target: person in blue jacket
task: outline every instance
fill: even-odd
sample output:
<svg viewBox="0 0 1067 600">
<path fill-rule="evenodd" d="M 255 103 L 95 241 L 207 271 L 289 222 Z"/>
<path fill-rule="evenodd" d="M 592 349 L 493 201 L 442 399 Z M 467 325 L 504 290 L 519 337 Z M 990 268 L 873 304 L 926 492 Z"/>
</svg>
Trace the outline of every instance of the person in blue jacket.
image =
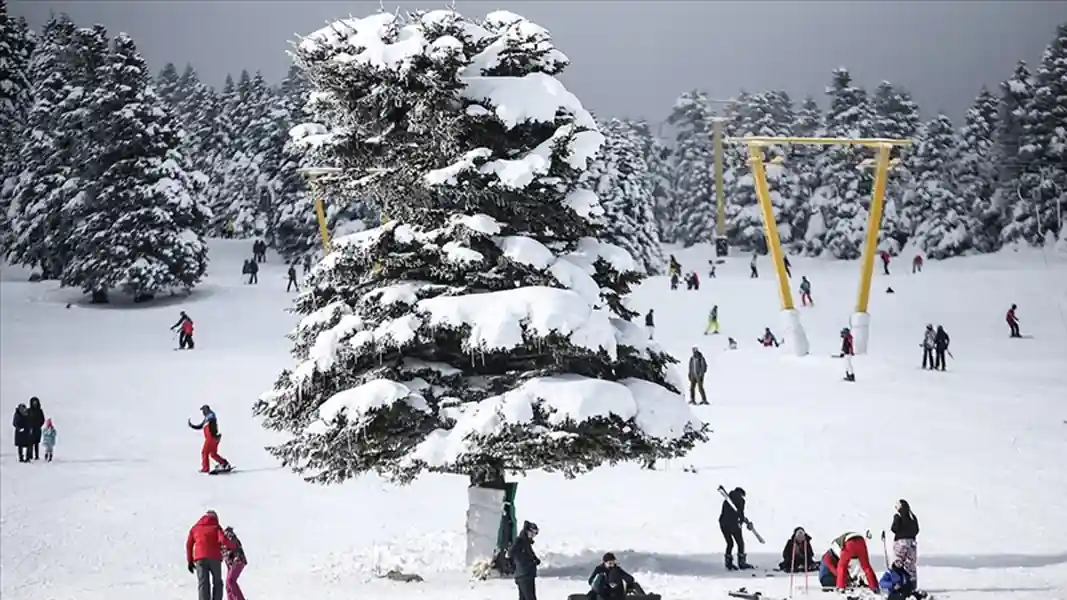
<svg viewBox="0 0 1067 600">
<path fill-rule="evenodd" d="M 903 563 L 899 560 L 894 562 L 890 569 L 881 578 L 879 582 L 879 586 L 881 590 L 888 594 L 888 600 L 906 600 L 910 598 L 921 599 L 926 598 L 927 594 L 916 589 L 916 582 L 909 574 Z"/>
</svg>

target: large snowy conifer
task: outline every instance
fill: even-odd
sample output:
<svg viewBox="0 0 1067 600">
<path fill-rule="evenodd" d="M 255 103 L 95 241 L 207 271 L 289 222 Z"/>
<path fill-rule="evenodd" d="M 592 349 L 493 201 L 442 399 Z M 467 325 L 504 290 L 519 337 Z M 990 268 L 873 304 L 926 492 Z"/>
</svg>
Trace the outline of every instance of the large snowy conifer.
<svg viewBox="0 0 1067 600">
<path fill-rule="evenodd" d="M 815 190 L 819 185 L 819 176 L 816 165 L 816 160 L 823 147 L 803 144 L 795 144 L 789 147 L 788 163 L 792 172 L 796 174 L 798 187 L 798 199 L 789 224 L 792 230 L 792 241 L 788 246 L 795 252 L 801 252 L 805 249 L 807 226 L 812 213 L 811 198 Z M 822 111 L 814 99 L 809 95 L 795 112 L 792 126 L 793 134 L 798 137 L 821 137 L 823 133 L 823 116 Z"/>
<path fill-rule="evenodd" d="M 144 300 L 159 292 L 174 289 L 190 290 L 205 275 L 208 250 L 203 238 L 209 216 L 188 192 L 191 184 L 179 146 L 178 128 L 168 106 L 153 90 L 144 60 L 129 37 L 122 33 L 113 40 L 108 64 L 99 67 L 99 86 L 91 96 L 91 122 L 101 124 L 93 141 L 100 147 L 88 186 L 74 207 L 80 219 L 70 239 L 75 248 L 74 257 L 63 273 L 63 283 L 93 293 L 95 301 L 105 301 L 108 291 L 117 289 Z"/>
<path fill-rule="evenodd" d="M 921 125 L 919 109 L 908 91 L 895 86 L 887 81 L 881 81 L 871 100 L 874 117 L 872 136 L 893 139 L 914 139 Z M 884 210 L 880 230 L 885 247 L 895 252 L 905 244 L 914 232 L 914 226 L 902 220 L 901 213 L 904 196 L 914 183 L 912 174 L 907 171 L 908 162 L 907 158 L 911 151 L 909 146 L 896 146 L 891 149 L 891 159 L 897 159 L 898 163 L 889 172 L 884 199 Z"/>
<path fill-rule="evenodd" d="M 908 168 L 914 183 L 904 196 L 901 207 L 902 219 L 914 225 L 914 244 L 931 258 L 940 259 L 961 254 L 974 248 L 975 226 L 967 199 L 958 193 L 953 176 L 959 146 L 951 119 L 944 115 L 939 115 L 922 127 L 917 137 L 916 147 L 908 156 Z"/>
<path fill-rule="evenodd" d="M 312 482 L 337 482 L 372 471 L 402 483 L 429 471 L 466 474 L 476 483 L 502 480 L 505 471 L 548 470 L 574 475 L 606 463 L 681 455 L 704 437 L 703 427 L 693 419 L 668 366 L 675 361 L 651 341 L 622 301 L 631 286 L 641 279 L 640 268 L 623 249 L 596 240 L 599 206 L 593 193 L 578 188 L 579 177 L 603 139 L 591 117 L 554 76 L 568 64 L 545 30 L 509 12 L 495 12 L 479 23 L 444 10 L 398 18 L 388 14 L 340 21 L 304 39 L 295 55 L 314 87 L 316 123 L 298 127 L 294 134 L 344 170 L 322 185 L 342 192 L 369 189 L 389 220 L 382 226 L 335 240 L 331 253 L 315 268 L 296 306 L 303 319 L 293 333 L 295 364 L 255 406 L 265 425 L 293 436 L 272 452 Z"/>
<path fill-rule="evenodd" d="M 963 205 L 968 208 L 968 213 L 974 224 L 974 248 L 981 252 L 991 252 L 998 248 L 1002 214 L 992 205 L 996 179 L 994 138 L 997 124 L 998 102 L 996 97 L 984 86 L 966 114 L 964 125 L 960 132 L 957 160 L 953 168 L 955 184 Z"/>
<path fill-rule="evenodd" d="M 661 242 L 675 243 L 675 210 L 673 202 L 673 191 L 671 185 L 671 169 L 670 165 L 671 151 L 645 121 L 634 121 L 629 124 L 639 138 L 651 185 L 656 226 Z"/>
<path fill-rule="evenodd" d="M 994 207 L 1002 212 L 1005 226 L 1001 232 L 1001 243 L 1008 243 L 1017 239 L 1020 229 L 1006 226 L 1017 219 L 1023 223 L 1034 214 L 1026 197 L 1020 198 L 1023 158 L 1020 154 L 1025 125 L 1028 119 L 1027 108 L 1030 104 L 1033 93 L 1030 69 L 1024 61 L 1018 61 L 1011 77 L 1000 84 L 1000 93 L 994 155 L 997 171 Z"/>
<path fill-rule="evenodd" d="M 33 100 L 29 64 L 37 38 L 24 19 L 16 19 L 8 15 L 6 9 L 6 0 L 0 0 L 3 6 L 0 10 L 0 248 L 4 248 L 5 239 L 10 231 L 8 212 L 17 176 L 20 170 L 18 158 Z"/>
<path fill-rule="evenodd" d="M 677 130 L 671 165 L 672 169 L 673 207 L 675 212 L 674 241 L 688 247 L 700 243 L 713 242 L 715 238 L 716 206 L 714 172 L 714 152 L 712 132 L 714 114 L 706 94 L 700 91 L 693 91 L 681 95 L 675 102 L 669 121 Z"/>
</svg>

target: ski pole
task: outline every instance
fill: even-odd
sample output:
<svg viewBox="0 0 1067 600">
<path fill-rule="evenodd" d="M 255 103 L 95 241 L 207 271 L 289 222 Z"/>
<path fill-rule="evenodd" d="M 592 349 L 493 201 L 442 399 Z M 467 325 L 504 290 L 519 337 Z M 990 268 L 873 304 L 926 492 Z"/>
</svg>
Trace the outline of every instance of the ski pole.
<svg viewBox="0 0 1067 600">
<path fill-rule="evenodd" d="M 888 554 L 886 538 L 884 529 L 881 533 L 881 537 L 883 544 L 883 554 L 885 565 L 887 572 L 889 569 Z"/>
<path fill-rule="evenodd" d="M 795 565 L 796 561 L 795 550 L 794 550 L 791 554 L 790 566 L 789 581 L 789 597 L 793 598 Z M 795 549 L 795 544 L 796 542 L 795 535 L 794 533 L 793 545 Z"/>
<path fill-rule="evenodd" d="M 804 545 L 804 576 L 805 594 L 809 593 L 808 592 L 808 579 L 809 567 L 807 553 L 809 549 L 807 538 L 805 536 Z"/>
</svg>

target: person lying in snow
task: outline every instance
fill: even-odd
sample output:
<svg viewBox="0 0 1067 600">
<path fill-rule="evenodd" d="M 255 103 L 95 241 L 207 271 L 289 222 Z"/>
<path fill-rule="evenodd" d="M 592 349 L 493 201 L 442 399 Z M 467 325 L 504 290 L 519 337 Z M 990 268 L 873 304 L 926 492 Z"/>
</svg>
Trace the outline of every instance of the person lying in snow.
<svg viewBox="0 0 1067 600">
<path fill-rule="evenodd" d="M 792 536 L 787 540 L 782 553 L 783 560 L 779 565 L 779 570 L 786 572 L 792 572 L 797 573 L 807 571 L 815 571 L 819 570 L 819 563 L 815 562 L 811 543 L 812 539 L 802 527 L 796 527 Z"/>
<path fill-rule="evenodd" d="M 590 600 L 621 600 L 630 594 L 645 595 L 644 591 L 631 575 L 619 566 L 614 554 L 609 552 L 603 555 L 602 563 L 597 566 L 589 577 L 591 588 L 586 597 Z"/>
</svg>

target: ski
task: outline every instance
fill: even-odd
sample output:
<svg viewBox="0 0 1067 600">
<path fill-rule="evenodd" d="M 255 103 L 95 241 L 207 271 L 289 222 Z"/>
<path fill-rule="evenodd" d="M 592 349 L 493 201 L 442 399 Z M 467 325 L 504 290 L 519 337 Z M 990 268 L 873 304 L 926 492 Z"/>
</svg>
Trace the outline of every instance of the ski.
<svg viewBox="0 0 1067 600">
<path fill-rule="evenodd" d="M 718 487 L 719 492 L 734 510 L 736 512 L 738 512 L 736 507 L 733 503 L 724 487 L 720 484 Z M 749 529 L 761 544 L 765 544 L 765 541 L 755 528 L 750 520 L 747 524 Z"/>
</svg>

